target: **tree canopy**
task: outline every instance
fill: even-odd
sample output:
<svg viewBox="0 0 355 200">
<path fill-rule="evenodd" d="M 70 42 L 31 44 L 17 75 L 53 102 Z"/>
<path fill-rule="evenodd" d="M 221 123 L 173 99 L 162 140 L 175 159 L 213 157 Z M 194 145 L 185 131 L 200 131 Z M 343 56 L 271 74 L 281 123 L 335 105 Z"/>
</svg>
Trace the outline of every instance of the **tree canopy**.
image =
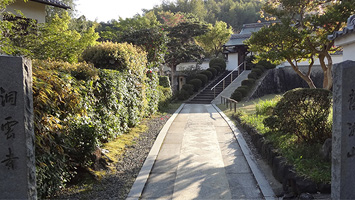
<svg viewBox="0 0 355 200">
<path fill-rule="evenodd" d="M 340 49 L 334 46 L 334 41 L 329 41 L 326 37 L 336 31 L 340 30 L 344 27 L 348 17 L 355 13 L 355 3 L 351 0 L 342 0 L 338 1 L 330 0 L 269 0 L 263 7 L 263 14 L 271 19 L 275 18 L 279 21 L 269 27 L 265 28 L 261 31 L 253 34 L 247 43 L 252 50 L 260 53 L 257 57 L 275 61 L 283 61 L 287 60 L 296 71 L 308 84 L 311 88 L 315 87 L 311 80 L 309 75 L 315 59 L 319 59 L 324 75 L 323 89 L 332 89 L 332 76 L 331 74 L 333 62 L 330 54 Z M 297 61 L 310 59 L 309 70 L 307 74 L 300 74 L 298 68 Z"/>
</svg>

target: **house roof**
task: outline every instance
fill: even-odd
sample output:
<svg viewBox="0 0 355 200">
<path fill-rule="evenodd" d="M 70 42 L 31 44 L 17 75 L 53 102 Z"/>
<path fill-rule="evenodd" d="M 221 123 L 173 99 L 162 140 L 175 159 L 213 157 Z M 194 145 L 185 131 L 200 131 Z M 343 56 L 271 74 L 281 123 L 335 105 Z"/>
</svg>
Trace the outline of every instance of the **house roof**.
<svg viewBox="0 0 355 200">
<path fill-rule="evenodd" d="M 263 27 L 270 24 L 270 22 L 264 22 L 262 23 L 258 23 L 244 24 L 242 29 L 240 33 L 238 34 L 233 34 L 230 39 L 224 46 L 242 46 L 244 45 L 243 41 L 250 38 L 253 32 L 257 32 L 258 31 Z"/>
<path fill-rule="evenodd" d="M 62 8 L 65 9 L 70 9 L 70 7 L 58 0 L 29 0 L 31 1 L 40 3 L 53 6 L 56 7 Z"/>
<path fill-rule="evenodd" d="M 328 36 L 328 38 L 329 40 L 333 40 L 344 36 L 351 33 L 355 32 L 355 15 L 351 15 L 353 16 L 349 17 L 347 23 L 347 27 L 346 27 L 341 31 L 337 31 L 333 33 L 334 34 Z"/>
</svg>

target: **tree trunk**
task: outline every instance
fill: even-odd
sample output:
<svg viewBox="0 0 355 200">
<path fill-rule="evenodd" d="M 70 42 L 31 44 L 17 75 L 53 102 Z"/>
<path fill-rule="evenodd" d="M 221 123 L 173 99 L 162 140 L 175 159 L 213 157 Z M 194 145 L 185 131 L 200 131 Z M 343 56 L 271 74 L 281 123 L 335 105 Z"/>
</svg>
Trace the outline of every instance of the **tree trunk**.
<svg viewBox="0 0 355 200">
<path fill-rule="evenodd" d="M 329 90 L 331 89 L 333 84 L 332 75 L 332 66 L 333 64 L 332 59 L 328 52 L 319 55 L 319 59 L 323 72 L 324 77 L 323 84 L 323 88 Z M 327 58 L 328 64 L 325 63 L 325 58 Z"/>
<path fill-rule="evenodd" d="M 292 61 L 293 60 L 287 59 L 287 60 L 290 64 L 296 73 L 304 80 L 305 80 L 309 87 L 313 89 L 317 87 L 314 84 L 312 79 L 310 78 L 311 68 L 313 64 L 312 63 L 309 67 L 309 70 L 307 74 L 308 75 L 303 74 L 299 69 L 298 66 L 295 65 Z"/>
</svg>

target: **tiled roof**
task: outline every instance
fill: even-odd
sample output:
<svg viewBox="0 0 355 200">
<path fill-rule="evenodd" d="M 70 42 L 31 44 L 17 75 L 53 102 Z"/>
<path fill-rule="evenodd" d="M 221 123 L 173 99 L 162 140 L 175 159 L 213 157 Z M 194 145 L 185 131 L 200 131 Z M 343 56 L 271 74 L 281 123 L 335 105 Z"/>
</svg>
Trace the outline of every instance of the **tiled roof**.
<svg viewBox="0 0 355 200">
<path fill-rule="evenodd" d="M 270 22 L 265 22 L 263 23 L 258 23 L 244 24 L 242 29 L 240 33 L 238 34 L 233 34 L 230 39 L 224 46 L 237 46 L 244 45 L 243 41 L 250 38 L 253 32 L 256 32 L 260 30 L 263 26 L 270 25 Z"/>
<path fill-rule="evenodd" d="M 330 40 L 333 40 L 344 36 L 350 33 L 355 32 L 355 15 L 352 15 L 352 16 L 348 18 L 347 24 L 347 28 L 346 26 L 342 31 L 337 31 L 333 33 L 334 34 L 328 36 L 329 41 Z"/>
<path fill-rule="evenodd" d="M 41 3 L 48 5 L 49 5 L 65 9 L 70 9 L 70 7 L 58 0 L 32 0 L 30 1 Z"/>
</svg>

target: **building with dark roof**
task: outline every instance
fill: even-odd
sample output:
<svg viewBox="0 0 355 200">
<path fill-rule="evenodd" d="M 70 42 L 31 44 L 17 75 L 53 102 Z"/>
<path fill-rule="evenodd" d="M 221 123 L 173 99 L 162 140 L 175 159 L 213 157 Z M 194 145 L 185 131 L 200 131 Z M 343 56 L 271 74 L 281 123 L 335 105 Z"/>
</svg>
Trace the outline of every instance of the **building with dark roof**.
<svg viewBox="0 0 355 200">
<path fill-rule="evenodd" d="M 40 23 L 45 23 L 46 10 L 45 7 L 48 6 L 52 6 L 64 9 L 69 9 L 71 8 L 58 0 L 30 0 L 27 2 L 22 1 L 24 0 L 18 0 L 13 3 L 9 5 L 6 7 L 6 11 L 16 14 L 16 10 L 20 10 L 23 15 L 27 18 L 38 20 L 36 21 Z"/>
<path fill-rule="evenodd" d="M 335 40 L 335 45 L 343 47 L 343 61 L 350 60 L 354 60 L 355 62 L 355 15 L 349 17 L 347 23 L 347 27 L 346 27 L 341 31 L 334 32 L 333 34 L 328 36 L 329 41 L 330 40 Z"/>
<path fill-rule="evenodd" d="M 263 23 L 258 23 L 244 24 L 242 29 L 240 33 L 238 34 L 234 34 L 232 35 L 227 43 L 223 45 L 223 53 L 228 62 L 227 64 L 227 68 L 228 70 L 232 70 L 236 68 L 240 63 L 244 62 L 245 58 L 249 52 L 247 46 L 243 42 L 251 37 L 252 33 L 255 32 L 259 31 L 262 27 L 269 25 L 270 25 L 270 22 L 265 22 Z"/>
</svg>

